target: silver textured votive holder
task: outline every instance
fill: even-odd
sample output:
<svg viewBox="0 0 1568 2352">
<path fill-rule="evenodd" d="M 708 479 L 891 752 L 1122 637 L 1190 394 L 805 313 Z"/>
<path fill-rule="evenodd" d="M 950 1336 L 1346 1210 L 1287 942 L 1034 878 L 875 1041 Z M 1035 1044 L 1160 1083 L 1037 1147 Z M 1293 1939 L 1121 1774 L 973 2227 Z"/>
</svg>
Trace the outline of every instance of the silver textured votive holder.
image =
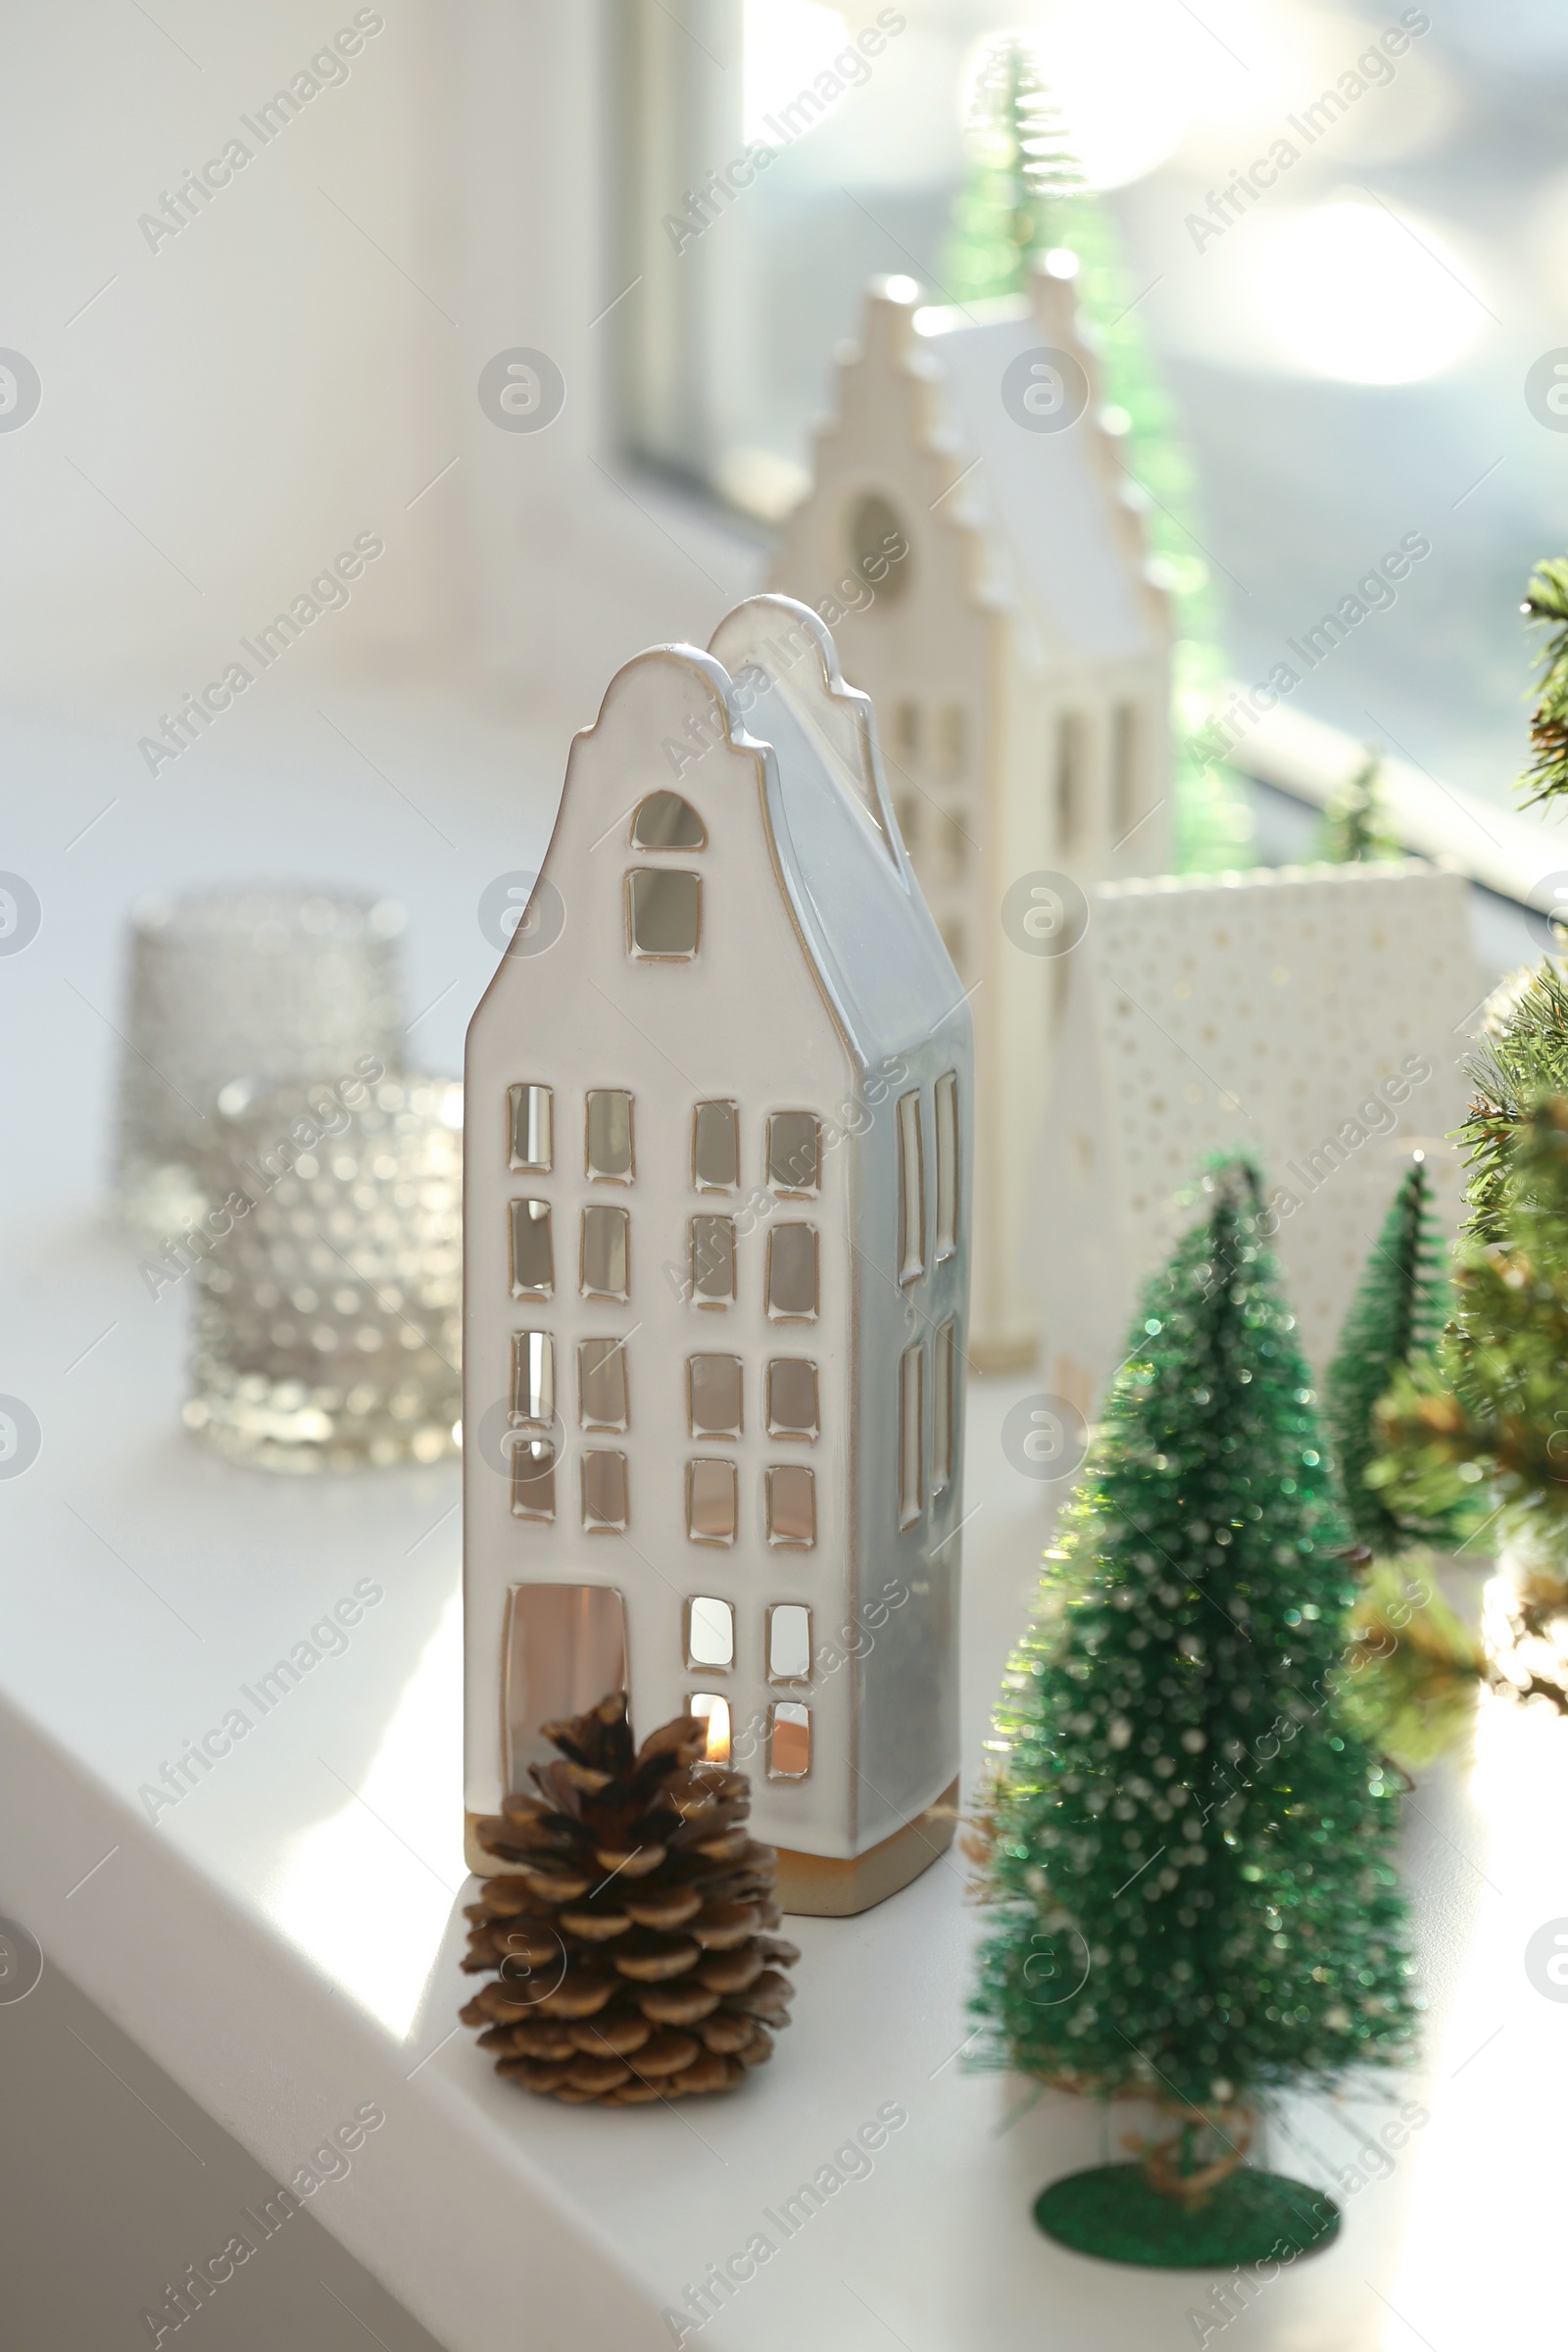
<svg viewBox="0 0 1568 2352">
<path fill-rule="evenodd" d="M 229 1082 L 347 1077 L 363 1054 L 394 1067 L 402 1057 L 404 996 L 401 944 L 405 910 L 391 900 L 333 887 L 223 887 L 141 906 L 131 918 L 126 1050 L 122 1063 L 117 1168 L 118 1206 L 127 1224 L 158 1237 L 177 1234 L 207 1206 L 199 1169 L 209 1142 L 217 1095 Z"/>
<path fill-rule="evenodd" d="M 275 1470 L 308 1471 L 429 1463 L 457 1450 L 461 1403 L 460 1353 L 463 1088 L 453 1080 L 405 1074 L 339 1083 L 224 1089 L 200 1169 L 210 1209 L 203 1231 L 191 1395 L 182 1411 L 186 1426 L 224 1454 Z"/>
</svg>

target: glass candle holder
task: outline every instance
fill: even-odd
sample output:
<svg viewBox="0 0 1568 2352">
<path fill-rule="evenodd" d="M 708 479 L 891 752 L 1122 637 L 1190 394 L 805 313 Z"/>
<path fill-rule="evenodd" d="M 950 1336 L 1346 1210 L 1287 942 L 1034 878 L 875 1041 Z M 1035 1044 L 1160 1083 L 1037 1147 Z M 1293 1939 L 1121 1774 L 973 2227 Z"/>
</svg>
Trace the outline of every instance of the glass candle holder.
<svg viewBox="0 0 1568 2352">
<path fill-rule="evenodd" d="M 229 1456 L 278 1470 L 305 1471 L 431 1462 L 457 1450 L 461 1403 L 460 1353 L 463 1088 L 455 1080 L 408 1075 L 326 1085 L 224 1089 L 200 1172 L 211 1207 L 195 1236 L 199 1289 L 191 1396 L 182 1412 L 187 1428 Z"/>
<path fill-rule="evenodd" d="M 401 1059 L 404 1003 L 401 946 L 405 912 L 394 901 L 334 889 L 265 887 L 213 890 L 139 908 L 131 921 L 126 1050 L 121 1079 L 117 1178 L 120 1212 L 131 1226 L 159 1237 L 176 1234 L 207 1207 L 200 1176 L 219 1094 L 229 1081 L 346 1078 L 361 1055 L 394 1068 Z"/>
</svg>

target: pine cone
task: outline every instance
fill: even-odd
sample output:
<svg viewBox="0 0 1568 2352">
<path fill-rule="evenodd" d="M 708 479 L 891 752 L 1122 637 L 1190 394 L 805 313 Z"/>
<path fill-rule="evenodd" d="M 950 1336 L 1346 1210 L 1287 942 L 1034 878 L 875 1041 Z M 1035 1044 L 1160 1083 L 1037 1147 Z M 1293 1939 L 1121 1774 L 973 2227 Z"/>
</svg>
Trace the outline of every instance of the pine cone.
<svg viewBox="0 0 1568 2352">
<path fill-rule="evenodd" d="M 581 1717 L 544 1727 L 564 1759 L 530 1769 L 541 1795 L 514 1794 L 476 1829 L 480 1846 L 514 1869 L 482 1884 L 464 1968 L 500 1972 L 460 2014 L 497 2055 L 497 2071 L 529 2089 L 570 2102 L 620 2106 L 732 2087 L 772 2054 L 771 2033 L 786 2024 L 794 1987 L 781 1971 L 799 1959 L 798 1947 L 769 1934 L 779 1923 L 775 1849 L 753 1841 L 744 1825 L 751 1806 L 746 1775 L 705 1759 L 705 1727 L 698 1717 L 678 1716 L 634 1749 L 624 1694 L 613 1693 Z"/>
</svg>

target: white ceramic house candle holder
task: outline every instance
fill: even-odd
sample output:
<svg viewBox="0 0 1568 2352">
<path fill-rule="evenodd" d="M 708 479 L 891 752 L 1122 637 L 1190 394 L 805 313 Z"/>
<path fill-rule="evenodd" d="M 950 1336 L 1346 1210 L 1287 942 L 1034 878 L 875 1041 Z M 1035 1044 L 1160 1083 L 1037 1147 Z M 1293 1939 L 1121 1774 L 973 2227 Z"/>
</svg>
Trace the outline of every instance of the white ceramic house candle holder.
<svg viewBox="0 0 1568 2352">
<path fill-rule="evenodd" d="M 781 1899 L 795 1912 L 857 1912 L 916 1877 L 951 1840 L 958 1760 L 956 1684 L 972 1089 L 970 1011 L 903 848 L 884 785 L 870 701 L 844 686 L 826 625 L 792 600 L 763 596 L 730 613 L 706 653 L 681 645 L 645 652 L 612 679 L 596 723 L 573 742 L 558 820 L 529 907 L 467 1033 L 465 1314 L 466 1784 L 470 1866 L 492 1872 L 471 1833 L 546 1751 L 539 1728 L 624 1685 L 642 1728 L 691 1708 L 710 1719 L 710 1746 L 753 1772 L 757 1835 L 781 1848 Z"/>
<path fill-rule="evenodd" d="M 983 1369 L 1020 1368 L 1035 1358 L 1039 1310 L 1018 1273 L 1030 1220 L 1029 1184 L 1059 1024 L 1066 963 L 1007 911 L 1009 893 L 1029 901 L 1033 883 L 1064 892 L 1071 910 L 1101 878 L 1160 873 L 1169 862 L 1169 604 L 1157 585 L 1120 437 L 1106 425 L 1096 358 L 1080 333 L 1071 284 L 1038 270 L 1025 299 L 965 309 L 932 307 L 907 277 L 872 281 L 858 342 L 839 358 L 836 411 L 817 430 L 812 488 L 782 526 L 769 585 L 807 600 L 833 623 L 849 673 L 872 696 L 887 739 L 886 763 L 902 838 L 975 1012 L 978 1045 L 976 1221 L 970 1356 Z"/>
</svg>

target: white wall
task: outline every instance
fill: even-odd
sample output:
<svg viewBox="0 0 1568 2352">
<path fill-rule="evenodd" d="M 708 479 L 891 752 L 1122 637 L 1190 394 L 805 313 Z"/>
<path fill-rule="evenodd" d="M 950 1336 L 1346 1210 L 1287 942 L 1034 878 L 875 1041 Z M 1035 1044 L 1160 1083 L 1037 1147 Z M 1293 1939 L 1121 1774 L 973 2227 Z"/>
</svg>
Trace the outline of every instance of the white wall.
<svg viewBox="0 0 1568 2352">
<path fill-rule="evenodd" d="M 322 89 L 268 146 L 242 124 L 356 19 L 354 0 L 275 0 L 263 12 L 222 0 L 168 0 L 149 16 L 117 0 L 62 0 L 13 17 L 7 49 L 11 118 L 0 181 L 11 235 L 1 342 L 25 354 L 42 378 L 42 406 L 23 429 L 0 433 L 0 495 L 8 556 L 0 579 L 0 689 L 35 708 L 131 706 L 150 716 L 212 676 L 360 530 L 383 536 L 387 555 L 289 657 L 302 675 L 514 672 L 576 709 L 591 709 L 616 664 L 652 637 L 705 637 L 758 568 L 745 540 L 690 522 L 677 502 L 620 489 L 589 460 L 609 461 L 599 381 L 608 287 L 606 112 L 611 65 L 604 0 L 564 9 L 536 0 L 461 0 L 434 9 L 387 0 L 342 83 Z M 513 344 L 549 350 L 568 381 L 564 415 L 538 435 L 502 432 L 480 413 L 475 384 L 485 360 Z M 138 218 L 238 134 L 253 157 L 178 234 L 150 245 Z"/>
</svg>

